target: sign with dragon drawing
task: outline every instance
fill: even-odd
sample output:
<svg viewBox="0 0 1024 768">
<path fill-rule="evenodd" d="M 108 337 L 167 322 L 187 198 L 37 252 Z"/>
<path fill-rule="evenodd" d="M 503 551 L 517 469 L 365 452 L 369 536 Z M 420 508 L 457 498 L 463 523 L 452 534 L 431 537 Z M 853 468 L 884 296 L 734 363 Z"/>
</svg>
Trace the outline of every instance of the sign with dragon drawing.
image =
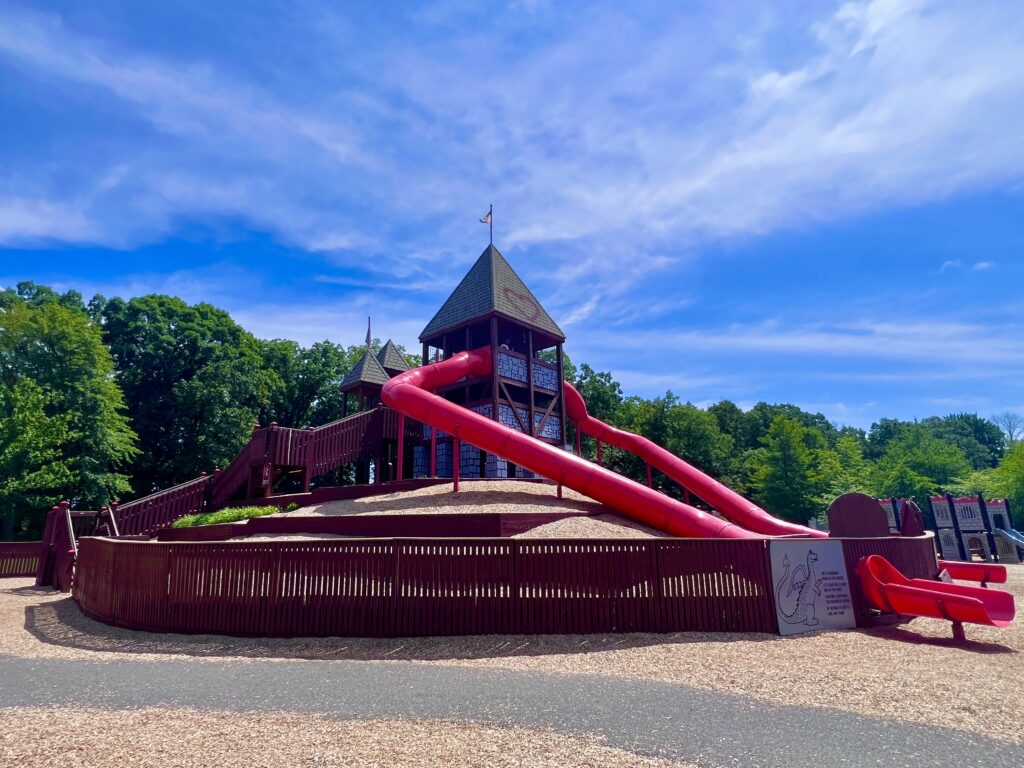
<svg viewBox="0 0 1024 768">
<path fill-rule="evenodd" d="M 848 577 L 840 541 L 812 540 L 774 540 L 770 542 L 771 566 L 775 601 L 780 634 L 787 635 L 816 630 L 850 628 L 856 626 Z"/>
</svg>

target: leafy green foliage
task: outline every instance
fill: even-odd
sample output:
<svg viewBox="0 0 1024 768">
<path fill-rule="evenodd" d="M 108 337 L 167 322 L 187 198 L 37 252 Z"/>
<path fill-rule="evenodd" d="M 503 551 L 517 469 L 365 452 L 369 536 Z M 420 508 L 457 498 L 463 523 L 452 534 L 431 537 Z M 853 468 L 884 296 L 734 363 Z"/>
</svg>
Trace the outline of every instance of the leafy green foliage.
<svg viewBox="0 0 1024 768">
<path fill-rule="evenodd" d="M 232 523 L 282 512 L 282 508 L 269 505 L 259 506 L 232 507 L 219 510 L 214 512 L 189 515 L 175 520 L 172 524 L 172 528 L 183 528 L 217 524 Z"/>
<path fill-rule="evenodd" d="M 70 459 L 63 454 L 69 436 L 69 414 L 48 416 L 45 411 L 45 396 L 40 386 L 30 379 L 21 379 L 10 389 L 0 387 L 0 516 L 3 541 L 12 539 L 16 530 L 21 536 L 34 537 L 40 535 L 43 518 L 42 512 L 60 500 L 64 488 L 70 485 L 74 477 Z"/>
<path fill-rule="evenodd" d="M 134 444 L 136 436 L 129 425 L 121 392 L 114 380 L 114 368 L 110 353 L 103 344 L 99 327 L 91 322 L 77 295 L 60 297 L 41 289 L 23 291 L 24 297 L 7 290 L 0 300 L 0 386 L 9 394 L 23 379 L 33 382 L 42 393 L 46 417 L 59 417 L 66 426 L 66 437 L 61 440 L 61 453 L 71 474 L 62 488 L 62 494 L 80 506 L 96 508 L 129 489 L 124 470 L 138 454 Z"/>
<path fill-rule="evenodd" d="M 820 508 L 815 499 L 819 492 L 815 482 L 816 474 L 815 449 L 811 444 L 823 440 L 820 435 L 815 436 L 813 432 L 794 418 L 781 414 L 775 417 L 761 441 L 763 447 L 758 450 L 749 466 L 751 473 L 750 485 L 755 497 L 772 513 L 784 519 L 803 523 L 818 514 Z"/>
<path fill-rule="evenodd" d="M 264 367 L 261 348 L 254 337 L 232 321 L 227 313 L 206 304 L 191 306 L 176 298 L 152 295 L 125 301 L 113 299 L 102 310 L 104 336 L 118 367 L 117 380 L 123 390 L 133 427 L 146 451 L 134 465 L 133 485 L 137 494 L 142 495 L 227 464 L 246 443 L 262 403 L 267 401 L 275 379 Z"/>
</svg>

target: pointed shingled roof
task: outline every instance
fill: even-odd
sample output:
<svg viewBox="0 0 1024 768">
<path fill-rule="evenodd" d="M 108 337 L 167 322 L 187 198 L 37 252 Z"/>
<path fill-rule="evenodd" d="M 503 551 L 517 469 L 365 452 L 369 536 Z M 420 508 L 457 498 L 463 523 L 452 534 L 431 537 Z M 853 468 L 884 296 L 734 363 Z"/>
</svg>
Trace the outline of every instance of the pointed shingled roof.
<svg viewBox="0 0 1024 768">
<path fill-rule="evenodd" d="M 410 369 L 408 362 L 391 339 L 389 339 L 377 355 L 377 360 L 388 373 L 395 372 L 403 372 Z"/>
<path fill-rule="evenodd" d="M 544 309 L 494 245 L 489 245 L 425 328 L 419 337 L 420 341 L 495 311 L 500 315 L 541 331 L 564 341 L 565 335 Z"/>
<path fill-rule="evenodd" d="M 368 384 L 383 386 L 390 378 L 376 357 L 368 349 L 346 377 L 341 386 L 342 391 L 360 384 Z"/>
</svg>

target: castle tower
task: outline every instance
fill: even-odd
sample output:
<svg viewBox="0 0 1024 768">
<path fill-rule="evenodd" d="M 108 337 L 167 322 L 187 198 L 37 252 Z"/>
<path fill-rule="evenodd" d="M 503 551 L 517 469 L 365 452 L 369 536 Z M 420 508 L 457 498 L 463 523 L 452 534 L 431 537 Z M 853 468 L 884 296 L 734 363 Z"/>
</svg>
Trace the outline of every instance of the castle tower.
<svg viewBox="0 0 1024 768">
<path fill-rule="evenodd" d="M 381 390 L 390 377 L 376 356 L 368 349 L 345 378 L 341 386 L 341 390 L 343 394 L 343 417 L 349 414 L 349 399 L 354 396 L 356 401 L 353 413 L 375 407 L 380 401 Z"/>
<path fill-rule="evenodd" d="M 493 372 L 487 377 L 465 380 L 438 393 L 451 401 L 546 442 L 561 446 L 565 441 L 562 389 L 562 351 L 565 335 L 494 245 L 488 246 L 420 335 L 424 365 L 463 351 L 490 347 Z M 460 450 L 460 472 L 463 477 L 496 477 L 527 476 L 523 471 L 494 456 L 487 456 L 471 446 L 461 445 Z M 437 475 L 451 474 L 451 440 L 439 434 L 437 438 Z M 416 450 L 415 474 L 426 474 L 427 450 Z"/>
<path fill-rule="evenodd" d="M 409 370 L 410 366 L 405 358 L 391 339 L 389 339 L 377 355 L 377 359 L 387 374 L 389 378 Z"/>
</svg>

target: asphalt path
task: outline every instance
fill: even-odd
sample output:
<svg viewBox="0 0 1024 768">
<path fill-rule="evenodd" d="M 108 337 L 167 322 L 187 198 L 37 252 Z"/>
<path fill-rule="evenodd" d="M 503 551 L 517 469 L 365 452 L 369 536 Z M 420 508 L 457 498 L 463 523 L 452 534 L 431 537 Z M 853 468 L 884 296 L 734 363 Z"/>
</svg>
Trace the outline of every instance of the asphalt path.
<svg viewBox="0 0 1024 768">
<path fill-rule="evenodd" d="M 696 689 L 690 686 L 601 676 L 563 675 L 405 662 L 353 661 L 266 661 L 189 663 L 185 661 L 75 661 L 0 657 L 0 706 L 85 706 L 101 708 L 182 707 L 243 712 L 280 711 L 312 713 L 341 718 L 370 719 L 378 718 L 467 720 L 506 726 L 545 727 L 563 732 L 599 734 L 611 744 L 637 753 L 716 766 L 959 766 L 1024 766 L 1024 747 L 961 731 L 881 719 L 830 709 L 775 705 L 744 696 Z"/>
</svg>

